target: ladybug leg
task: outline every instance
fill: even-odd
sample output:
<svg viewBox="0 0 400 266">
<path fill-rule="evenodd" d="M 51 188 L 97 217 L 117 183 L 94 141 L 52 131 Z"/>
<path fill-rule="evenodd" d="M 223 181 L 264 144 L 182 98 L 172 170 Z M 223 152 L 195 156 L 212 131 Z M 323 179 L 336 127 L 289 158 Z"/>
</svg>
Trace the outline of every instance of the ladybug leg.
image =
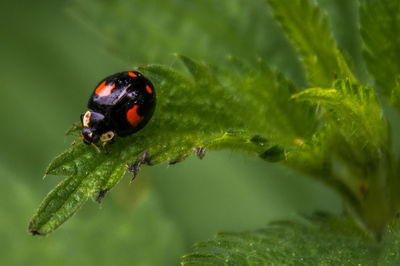
<svg viewBox="0 0 400 266">
<path fill-rule="evenodd" d="M 75 132 L 76 134 L 76 131 L 79 131 L 83 129 L 83 126 L 78 124 L 72 124 L 72 127 L 65 132 L 65 136 L 74 135 Z"/>
<path fill-rule="evenodd" d="M 108 154 L 109 152 L 108 148 L 107 147 L 109 143 L 110 142 L 103 142 L 102 146 L 105 153 Z"/>
<path fill-rule="evenodd" d="M 84 138 L 83 134 L 80 134 L 79 137 L 75 138 L 71 145 L 72 145 L 72 146 L 76 144 L 78 140 L 84 140 Z"/>
<path fill-rule="evenodd" d="M 103 145 L 103 149 L 104 149 L 106 153 L 108 153 L 108 149 L 107 151 L 106 147 L 109 143 L 110 144 L 114 143 L 115 141 L 114 136 L 115 136 L 113 131 L 109 131 L 104 133 L 100 136 L 100 140 L 102 141 Z"/>
<path fill-rule="evenodd" d="M 86 141 L 85 140 L 84 135 L 82 134 L 80 134 L 80 137 L 74 140 L 75 141 L 71 144 L 74 145 L 75 145 L 78 139 L 82 139 L 85 144 L 89 144 L 95 148 L 98 153 L 101 153 L 100 149 L 95 143 L 91 142 L 90 143 Z"/>
<path fill-rule="evenodd" d="M 79 139 L 83 139 L 82 133 L 78 138 L 75 138 L 71 144 L 72 146 L 76 144 Z"/>
<path fill-rule="evenodd" d="M 115 138 L 111 138 L 113 139 L 103 142 L 103 148 L 105 152 L 105 153 L 109 153 L 109 150 L 107 148 L 108 146 L 114 143 L 115 143 Z"/>
<path fill-rule="evenodd" d="M 107 155 L 109 152 L 109 151 L 107 147 L 108 142 L 103 142 L 102 145 L 104 151 Z"/>
<path fill-rule="evenodd" d="M 99 147 L 94 143 L 90 143 L 90 145 L 94 147 L 98 153 L 101 153 L 101 151 Z"/>
</svg>

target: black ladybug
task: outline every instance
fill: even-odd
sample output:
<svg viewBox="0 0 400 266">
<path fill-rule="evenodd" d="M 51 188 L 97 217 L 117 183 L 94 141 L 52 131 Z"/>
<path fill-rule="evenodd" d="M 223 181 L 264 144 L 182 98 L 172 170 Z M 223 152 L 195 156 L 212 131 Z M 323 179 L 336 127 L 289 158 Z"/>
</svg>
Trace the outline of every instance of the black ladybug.
<svg viewBox="0 0 400 266">
<path fill-rule="evenodd" d="M 119 136 L 124 137 L 133 134 L 145 126 L 150 119 L 154 111 L 156 102 L 156 95 L 153 84 L 140 73 L 135 71 L 123 72 L 112 75 L 106 78 L 99 83 L 94 90 L 91 95 L 88 102 L 88 108 L 92 110 L 81 115 L 81 120 L 83 128 L 82 133 L 83 141 L 87 144 L 95 144 L 100 140 L 106 143 L 114 139 L 115 133 Z"/>
</svg>

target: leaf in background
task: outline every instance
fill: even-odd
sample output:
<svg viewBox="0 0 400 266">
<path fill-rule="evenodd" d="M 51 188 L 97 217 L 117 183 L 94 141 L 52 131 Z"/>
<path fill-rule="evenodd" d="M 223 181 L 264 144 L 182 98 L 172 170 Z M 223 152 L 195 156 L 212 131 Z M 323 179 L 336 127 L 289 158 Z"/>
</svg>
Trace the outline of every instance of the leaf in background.
<svg viewBox="0 0 400 266">
<path fill-rule="evenodd" d="M 385 95 L 391 98 L 391 102 L 400 111 L 400 85 L 399 87 L 400 74 L 400 2 L 391 0 L 361 0 L 360 11 L 361 34 L 365 45 L 364 56 L 369 72 L 374 78 L 377 85 Z"/>
<path fill-rule="evenodd" d="M 346 61 L 344 56 L 338 49 L 335 41 L 332 35 L 326 15 L 321 15 L 321 11 L 318 6 L 311 4 L 310 0 L 267 0 L 273 11 L 274 16 L 288 36 L 293 45 L 298 49 L 306 68 L 308 81 L 313 86 L 329 87 L 336 78 L 348 78 L 355 79 Z"/>
<path fill-rule="evenodd" d="M 219 233 L 214 240 L 197 243 L 192 253 L 184 256 L 181 264 L 234 265 L 352 265 L 376 265 L 379 253 L 379 246 L 349 215 L 337 216 L 319 213 L 299 221 L 284 221 L 272 223 L 264 229 L 240 233 Z M 398 226 L 396 226 L 396 234 L 389 245 L 393 245 L 398 238 Z M 394 259 L 388 258 L 388 265 L 394 265 Z"/>
<path fill-rule="evenodd" d="M 163 208 L 164 203 L 157 192 L 148 187 L 148 179 L 137 180 L 134 188 L 129 187 L 128 202 L 121 198 L 123 187 L 119 187 L 115 193 L 105 202 L 100 211 L 98 206 L 91 204 L 63 230 L 47 238 L 39 239 L 26 236 L 26 221 L 29 217 L 29 213 L 40 199 L 39 193 L 33 194 L 32 186 L 20 178 L 23 174 L 10 171 L 5 164 L 0 163 L 0 196 L 0 212 L 5 219 L 0 219 L 0 237 L 3 243 L 7 243 L 0 249 L 1 265 L 29 265 L 33 266 L 46 265 L 68 266 L 73 265 L 80 265 L 84 262 L 90 262 L 89 265 L 124 265 L 132 261 L 140 265 L 176 265 L 184 251 L 184 239 L 179 228 Z M 134 194 L 140 194 L 140 197 L 135 198 Z M 19 200 L 10 200 L 14 198 Z"/>
<path fill-rule="evenodd" d="M 371 87 L 352 84 L 349 79 L 344 81 L 340 80 L 334 84 L 332 89 L 311 88 L 294 95 L 293 98 L 299 101 L 310 101 L 324 107 L 321 113 L 326 123 L 330 125 L 332 130 L 340 131 L 347 139 L 354 143 L 358 150 L 365 150 L 365 147 L 372 146 L 370 147 L 379 149 L 385 146 L 388 140 L 387 123 L 384 117 L 380 102 L 374 91 Z"/>
<path fill-rule="evenodd" d="M 126 163 L 144 162 L 154 165 L 166 161 L 173 165 L 196 152 L 201 158 L 205 149 L 229 149 L 242 151 L 269 161 L 276 161 L 284 158 L 284 148 L 294 146 L 296 138 L 306 139 L 311 136 L 316 124 L 313 109 L 308 105 L 291 101 L 289 96 L 298 90 L 279 73 L 274 73 L 261 62 L 253 68 L 235 61 L 229 71 L 199 63 L 183 56 L 178 56 L 183 62 L 192 75 L 191 79 L 167 67 L 159 66 L 148 66 L 140 69 L 155 85 L 158 100 L 154 116 L 147 126 L 139 132 L 126 138 L 118 138 L 115 144 L 111 145 L 109 153 L 99 153 L 92 147 L 82 143 L 75 145 L 59 156 L 50 165 L 47 174 L 64 176 L 68 177 L 54 189 L 45 199 L 32 219 L 29 229 L 32 234 L 46 234 L 51 232 L 72 216 L 89 197 L 100 200 L 103 195 L 117 183 L 126 170 Z"/>
<path fill-rule="evenodd" d="M 391 141 L 389 128 L 383 113 L 381 105 L 372 87 L 353 84 L 348 80 L 343 81 L 338 80 L 331 89 L 311 88 L 294 95 L 293 98 L 299 101 L 310 101 L 318 105 L 325 124 L 315 136 L 311 142 L 307 143 L 302 148 L 287 154 L 287 164 L 323 180 L 332 185 L 349 200 L 352 206 L 361 217 L 369 229 L 379 235 L 387 222 L 393 218 L 399 207 L 397 193 L 400 185 L 398 181 L 397 174 L 393 172 L 393 159 L 391 155 Z"/>
<path fill-rule="evenodd" d="M 123 0 L 108 1 L 102 0 L 93 0 L 77 1 L 70 1 L 70 12 L 73 16 L 99 34 L 112 53 L 129 64 L 133 62 L 147 63 L 161 62 L 165 64 L 171 64 L 171 53 L 177 52 L 194 57 L 200 57 L 210 62 L 217 62 L 231 53 L 241 57 L 250 57 L 254 58 L 260 56 L 268 59 L 267 50 L 278 45 L 276 39 L 266 40 L 264 34 L 271 18 L 265 15 L 268 9 L 267 5 L 261 1 L 232 0 L 226 1 L 202 0 L 198 1 L 172 0 L 165 1 L 153 0 L 142 1 L 138 0 L 127 1 Z"/>
</svg>

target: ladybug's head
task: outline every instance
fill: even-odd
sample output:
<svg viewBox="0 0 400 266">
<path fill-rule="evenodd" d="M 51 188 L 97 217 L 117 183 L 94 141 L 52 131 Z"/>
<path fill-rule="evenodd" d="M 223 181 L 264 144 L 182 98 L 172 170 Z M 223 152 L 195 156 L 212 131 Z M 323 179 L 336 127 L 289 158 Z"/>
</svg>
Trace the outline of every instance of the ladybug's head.
<svg viewBox="0 0 400 266">
<path fill-rule="evenodd" d="M 82 132 L 83 140 L 85 144 L 97 143 L 98 142 L 100 138 L 98 134 L 96 134 L 91 128 L 85 127 L 87 128 L 83 128 Z"/>
<path fill-rule="evenodd" d="M 96 143 L 100 140 L 106 142 L 112 140 L 114 137 L 114 133 L 109 128 L 106 122 L 105 118 L 103 114 L 97 112 L 87 111 L 86 113 L 81 115 L 81 119 L 83 128 L 82 133 L 84 143 L 89 144 Z"/>
</svg>

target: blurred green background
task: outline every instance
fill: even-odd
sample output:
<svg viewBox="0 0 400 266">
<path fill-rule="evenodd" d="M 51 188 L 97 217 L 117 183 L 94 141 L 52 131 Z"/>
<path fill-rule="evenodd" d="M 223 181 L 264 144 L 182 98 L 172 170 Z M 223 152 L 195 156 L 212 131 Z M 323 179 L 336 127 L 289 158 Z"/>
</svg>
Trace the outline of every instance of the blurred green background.
<svg viewBox="0 0 400 266">
<path fill-rule="evenodd" d="M 301 86 L 305 85 L 302 71 L 295 52 L 271 17 L 266 3 L 262 0 L 187 1 L 183 0 L 119 1 L 136 5 L 143 10 L 131 10 L 132 21 L 143 22 L 120 27 L 136 29 L 114 42 L 83 19 L 87 10 L 96 12 L 96 6 L 92 8 L 86 0 L 86 9 L 77 7 L 76 2 L 62 1 L 2 0 L 0 4 L 0 78 L 1 84 L 0 111 L 1 115 L 0 186 L 0 265 L 175 265 L 195 242 L 210 239 L 217 231 L 237 231 L 258 229 L 271 220 L 293 217 L 300 213 L 310 213 L 316 210 L 341 211 L 341 202 L 337 195 L 320 183 L 282 167 L 230 151 L 208 152 L 203 160 L 191 158 L 171 167 L 166 164 L 153 167 L 143 167 L 135 182 L 130 184 L 127 176 L 106 196 L 101 205 L 90 201 L 61 228 L 47 237 L 34 237 L 27 233 L 28 222 L 43 198 L 63 178 L 51 176 L 43 179 L 45 168 L 52 158 L 70 146 L 72 139 L 65 137 L 64 133 L 86 108 L 87 99 L 95 84 L 107 75 L 147 63 L 162 63 L 179 68 L 179 64 L 171 53 L 178 52 L 215 63 L 231 54 L 252 59 L 259 56 L 281 69 Z M 354 60 L 356 69 L 361 77 L 365 77 L 365 69 L 361 63 L 360 44 L 356 21 L 356 1 L 339 0 L 335 1 L 320 0 L 321 7 L 329 13 L 335 36 L 340 44 Z M 187 31 L 205 41 L 197 46 L 180 31 L 174 31 L 177 26 L 168 22 L 168 18 L 183 19 L 178 28 L 187 27 Z M 249 39 L 238 40 L 239 44 L 225 47 L 226 37 L 231 44 L 239 34 L 249 35 Z M 125 39 L 131 42 L 133 37 L 137 47 L 126 47 Z M 202 32 L 192 32 L 196 28 L 203 28 Z"/>
</svg>

